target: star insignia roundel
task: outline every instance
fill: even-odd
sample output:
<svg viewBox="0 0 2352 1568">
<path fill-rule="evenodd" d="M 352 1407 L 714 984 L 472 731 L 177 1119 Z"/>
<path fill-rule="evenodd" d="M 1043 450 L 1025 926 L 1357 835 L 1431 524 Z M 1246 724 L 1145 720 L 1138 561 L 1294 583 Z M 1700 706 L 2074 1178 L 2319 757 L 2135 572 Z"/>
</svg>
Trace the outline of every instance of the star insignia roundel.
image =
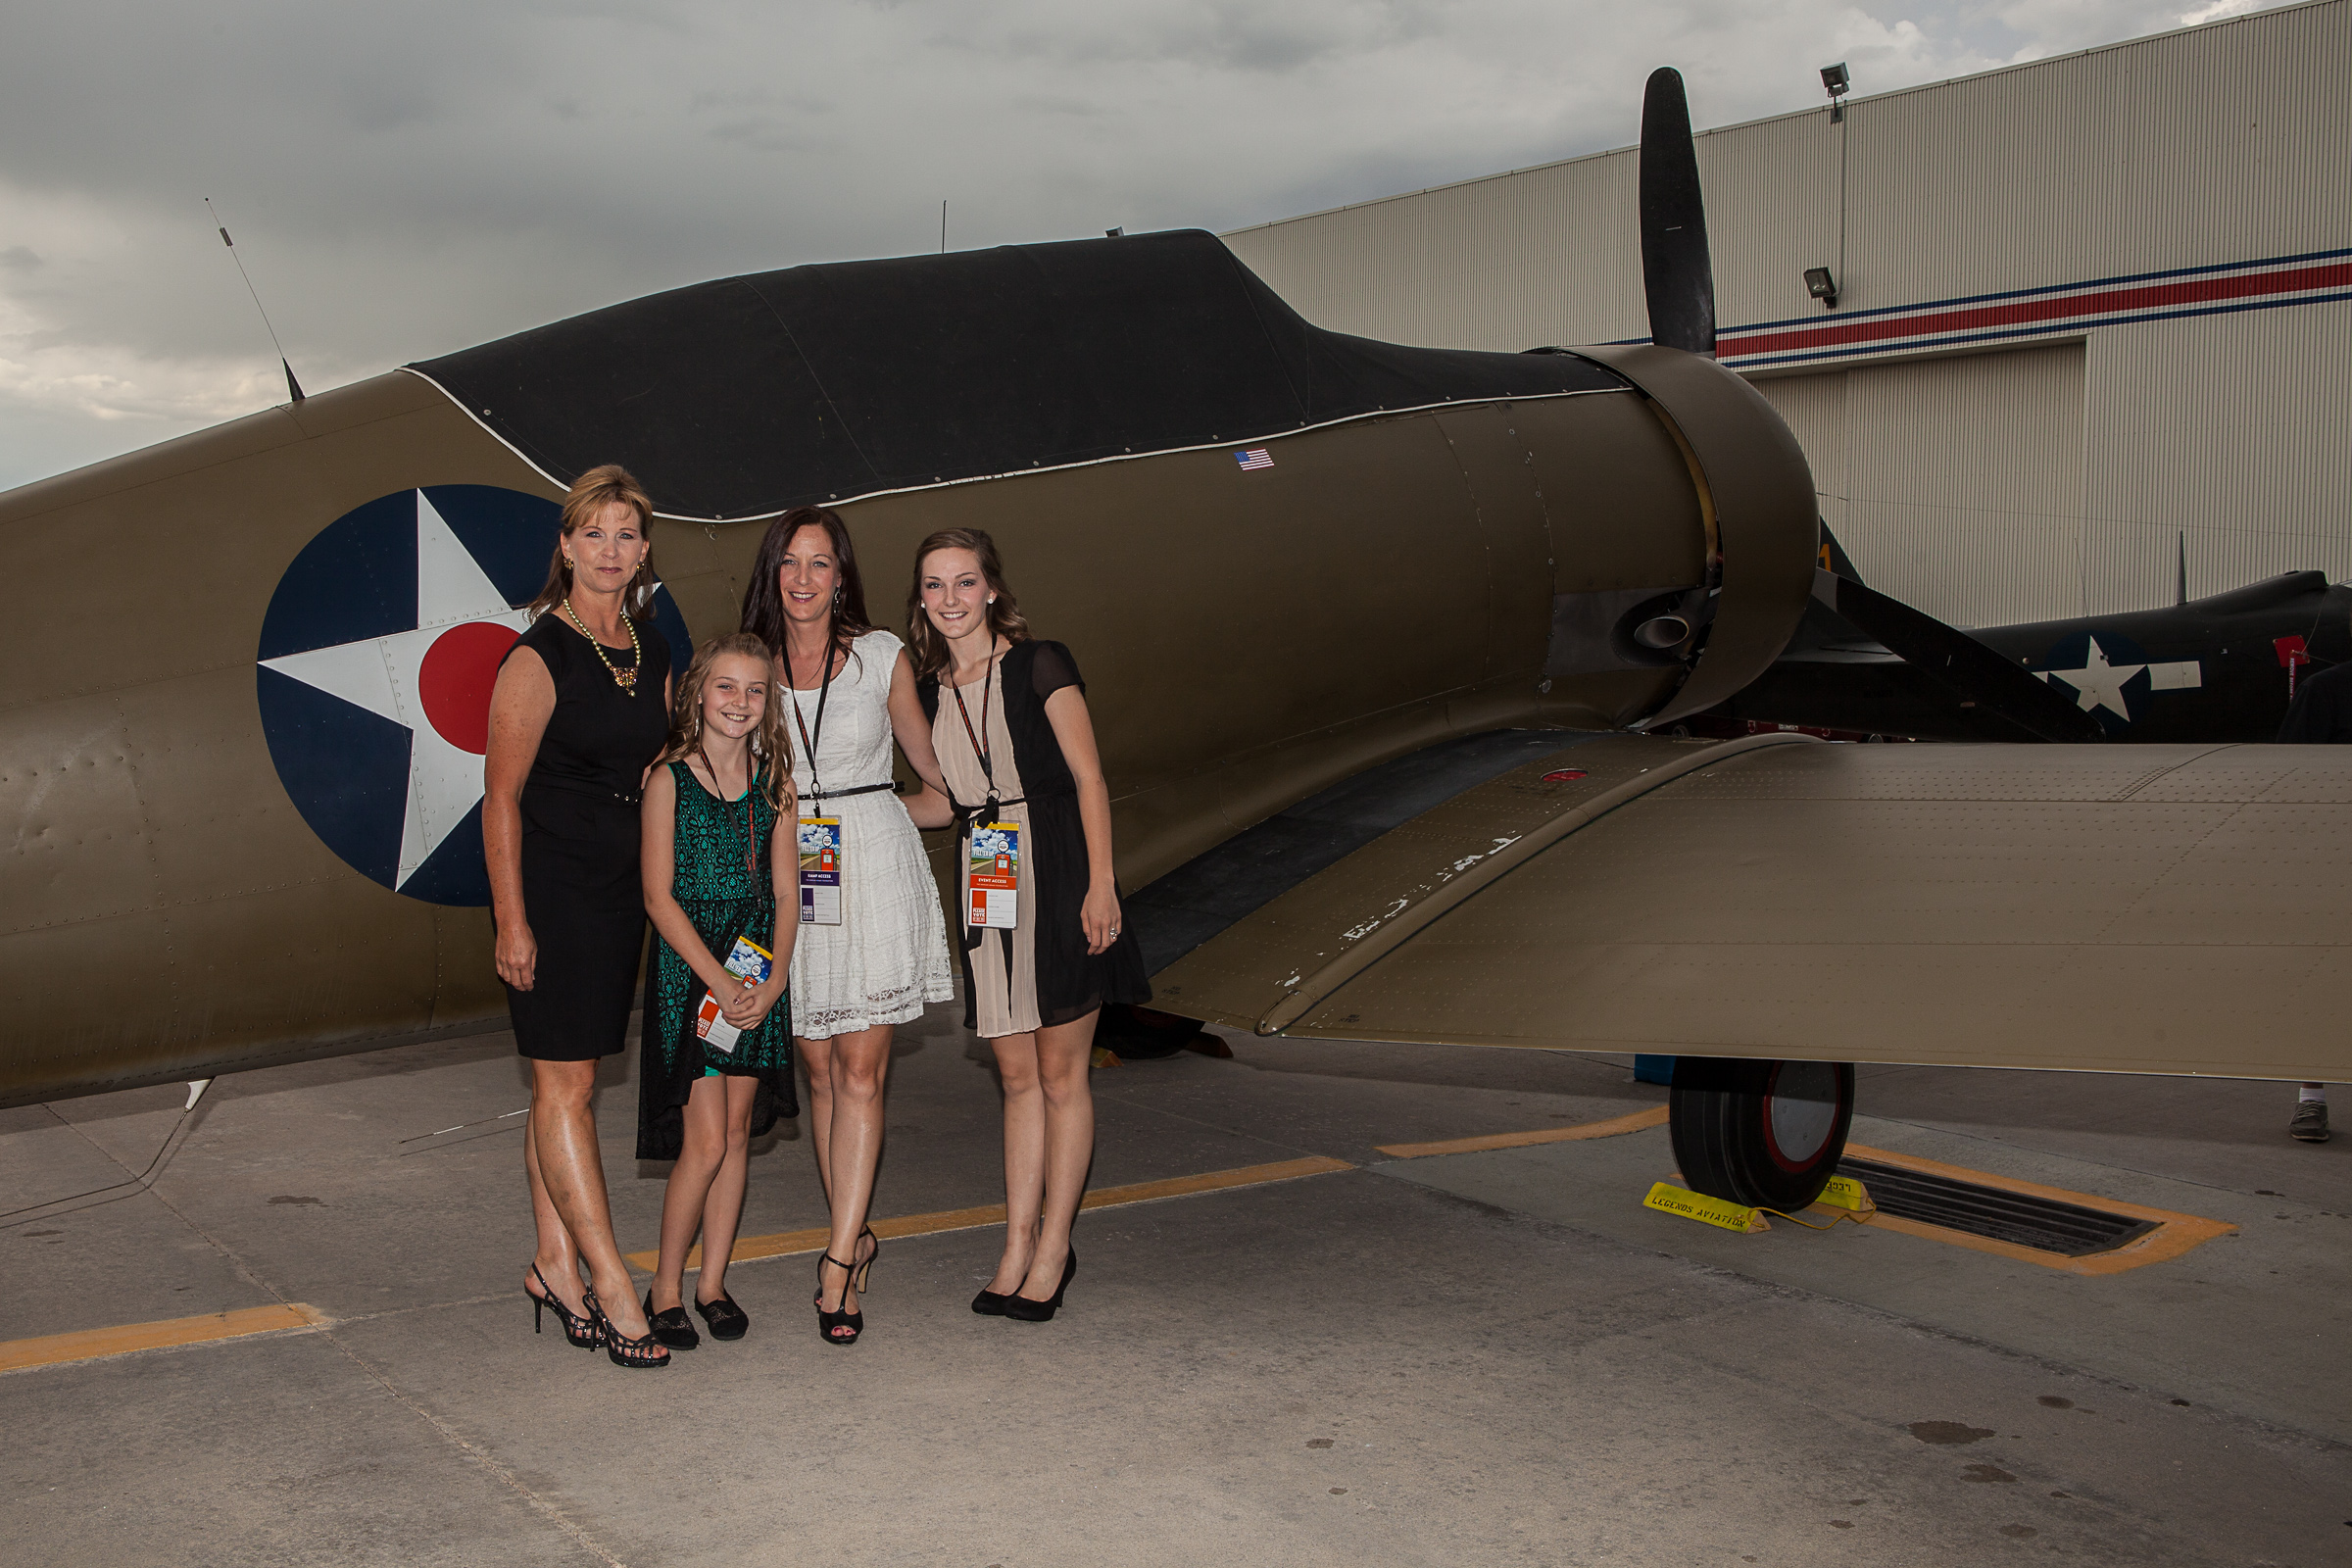
<svg viewBox="0 0 2352 1568">
<path fill-rule="evenodd" d="M 490 695 L 499 663 L 529 622 L 519 609 L 541 589 L 558 535 L 561 510 L 554 501 L 495 486 L 450 485 L 401 491 L 356 508 L 327 526 L 287 565 L 265 615 L 257 658 L 258 704 L 273 763 L 292 801 L 314 832 L 352 868 L 404 895 L 438 905 L 480 906 L 491 902 L 480 831 Z M 692 657 L 688 629 L 665 587 L 655 594 L 655 621 L 670 645 L 672 668 L 683 670 Z"/>
</svg>

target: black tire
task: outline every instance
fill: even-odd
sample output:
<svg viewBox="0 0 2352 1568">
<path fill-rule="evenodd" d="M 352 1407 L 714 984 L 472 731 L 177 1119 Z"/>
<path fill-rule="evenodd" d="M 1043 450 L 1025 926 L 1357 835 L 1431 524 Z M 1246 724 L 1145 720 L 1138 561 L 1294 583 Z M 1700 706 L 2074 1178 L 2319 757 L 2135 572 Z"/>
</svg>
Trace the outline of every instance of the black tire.
<svg viewBox="0 0 2352 1568">
<path fill-rule="evenodd" d="M 1685 1184 L 1694 1191 L 1746 1205 L 1789 1211 L 1813 1202 L 1835 1173 L 1846 1144 L 1853 1107 L 1854 1074 L 1851 1064 L 1678 1056 L 1670 1099 L 1670 1135 Z"/>
</svg>

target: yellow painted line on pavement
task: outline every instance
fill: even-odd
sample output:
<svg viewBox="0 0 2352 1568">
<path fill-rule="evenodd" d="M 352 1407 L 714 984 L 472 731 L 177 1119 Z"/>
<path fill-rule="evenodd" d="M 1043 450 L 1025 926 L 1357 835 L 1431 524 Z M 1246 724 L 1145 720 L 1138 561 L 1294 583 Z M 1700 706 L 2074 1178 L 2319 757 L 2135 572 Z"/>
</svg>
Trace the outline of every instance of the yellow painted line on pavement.
<svg viewBox="0 0 2352 1568">
<path fill-rule="evenodd" d="M 1610 1137 L 1630 1133 L 1664 1124 L 1668 1119 L 1668 1107 L 1661 1105 L 1608 1119 L 1567 1127 L 1480 1136 L 1449 1141 L 1380 1146 L 1378 1152 L 1396 1158 L 1409 1158 L 1525 1147 Z"/>
<path fill-rule="evenodd" d="M 294 1303 L 246 1308 L 200 1316 L 116 1326 L 0 1343 L 0 1372 L 112 1356 L 147 1349 L 239 1338 L 323 1326 L 332 1320 L 308 1304 Z"/>
<path fill-rule="evenodd" d="M 1080 1208 L 1091 1210 L 1298 1179 L 1353 1169 L 1349 1162 L 1326 1156 L 1309 1157 L 1108 1188 L 1087 1193 Z M 872 1228 L 879 1239 L 896 1239 L 1004 1224 L 1005 1206 L 995 1204 L 914 1215 L 873 1219 Z M 823 1228 L 738 1239 L 731 1253 L 731 1262 L 816 1252 L 829 1242 L 829 1232 Z M 628 1264 L 650 1273 L 659 1261 L 656 1250 L 626 1254 Z M 700 1267 L 702 1250 L 698 1247 L 689 1253 L 687 1267 Z"/>
</svg>

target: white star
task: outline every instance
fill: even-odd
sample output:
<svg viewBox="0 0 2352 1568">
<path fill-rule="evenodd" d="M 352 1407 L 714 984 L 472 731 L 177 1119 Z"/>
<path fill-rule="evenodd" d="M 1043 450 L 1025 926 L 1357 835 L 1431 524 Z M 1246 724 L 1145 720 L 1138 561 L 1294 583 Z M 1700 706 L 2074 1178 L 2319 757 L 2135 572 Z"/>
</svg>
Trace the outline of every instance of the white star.
<svg viewBox="0 0 2352 1568">
<path fill-rule="evenodd" d="M 432 646 L 454 627 L 479 621 L 519 633 L 530 624 L 524 613 L 511 606 L 419 489 L 416 497 L 417 622 L 415 630 L 261 661 L 265 666 L 409 728 L 412 736 L 410 774 L 396 889 L 411 879 L 484 794 L 483 757 L 447 739 L 427 712 L 420 672 Z"/>
<path fill-rule="evenodd" d="M 2078 669 L 2055 669 L 2035 672 L 2047 682 L 2053 676 L 2077 692 L 2079 706 L 2084 712 L 2094 712 L 2100 707 L 2105 707 L 2127 723 L 2132 719 L 2121 688 L 2147 665 L 2142 664 L 2111 665 L 2093 636 L 2087 639 L 2087 650 L 2083 666 Z"/>
</svg>

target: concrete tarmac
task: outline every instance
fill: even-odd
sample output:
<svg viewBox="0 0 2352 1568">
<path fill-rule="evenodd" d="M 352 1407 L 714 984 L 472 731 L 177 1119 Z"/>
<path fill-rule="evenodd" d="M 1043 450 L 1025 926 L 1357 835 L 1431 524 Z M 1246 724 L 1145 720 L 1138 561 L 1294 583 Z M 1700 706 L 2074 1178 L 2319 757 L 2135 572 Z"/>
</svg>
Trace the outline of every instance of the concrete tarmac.
<svg viewBox="0 0 2352 1568">
<path fill-rule="evenodd" d="M 637 1373 L 532 1332 L 519 1282 L 532 1245 L 519 1154 L 524 1074 L 500 1034 L 227 1077 L 214 1086 L 154 1184 L 0 1221 L 0 1357 L 41 1337 L 304 1303 L 322 1325 L 1 1372 L 0 1559 L 12 1564 L 2328 1564 L 2352 1561 L 2351 1136 L 2323 1147 L 2288 1142 L 2286 1085 L 1865 1067 L 1856 1142 L 2239 1226 L 2170 1261 L 2091 1279 L 1866 1226 L 1739 1237 L 1638 1206 L 1673 1161 L 1664 1132 L 1395 1160 L 1381 1147 L 1595 1122 L 1663 1102 L 1613 1057 L 1231 1038 L 1233 1060 L 1189 1054 L 1100 1071 L 1097 1189 L 1328 1155 L 1348 1170 L 1089 1211 L 1077 1232 L 1082 1268 L 1061 1317 L 1044 1326 L 974 1317 L 965 1303 L 994 1268 L 999 1233 L 968 1228 L 888 1241 L 874 1273 L 864 1342 L 843 1350 L 816 1338 L 809 1254 L 737 1263 L 729 1277 L 752 1333 Z M 984 1052 L 945 1006 L 900 1041 L 878 1214 L 921 1215 L 1001 1201 L 995 1090 Z M 135 1176 L 177 1124 L 183 1091 L 158 1088 L 0 1113 L 0 1207 L 64 1196 Z M 616 1058 L 600 1099 L 606 1161 L 624 1248 L 652 1248 L 665 1168 L 631 1159 L 636 1085 Z M 823 1206 L 799 1126 L 756 1146 L 746 1237 L 818 1226 Z"/>
</svg>

